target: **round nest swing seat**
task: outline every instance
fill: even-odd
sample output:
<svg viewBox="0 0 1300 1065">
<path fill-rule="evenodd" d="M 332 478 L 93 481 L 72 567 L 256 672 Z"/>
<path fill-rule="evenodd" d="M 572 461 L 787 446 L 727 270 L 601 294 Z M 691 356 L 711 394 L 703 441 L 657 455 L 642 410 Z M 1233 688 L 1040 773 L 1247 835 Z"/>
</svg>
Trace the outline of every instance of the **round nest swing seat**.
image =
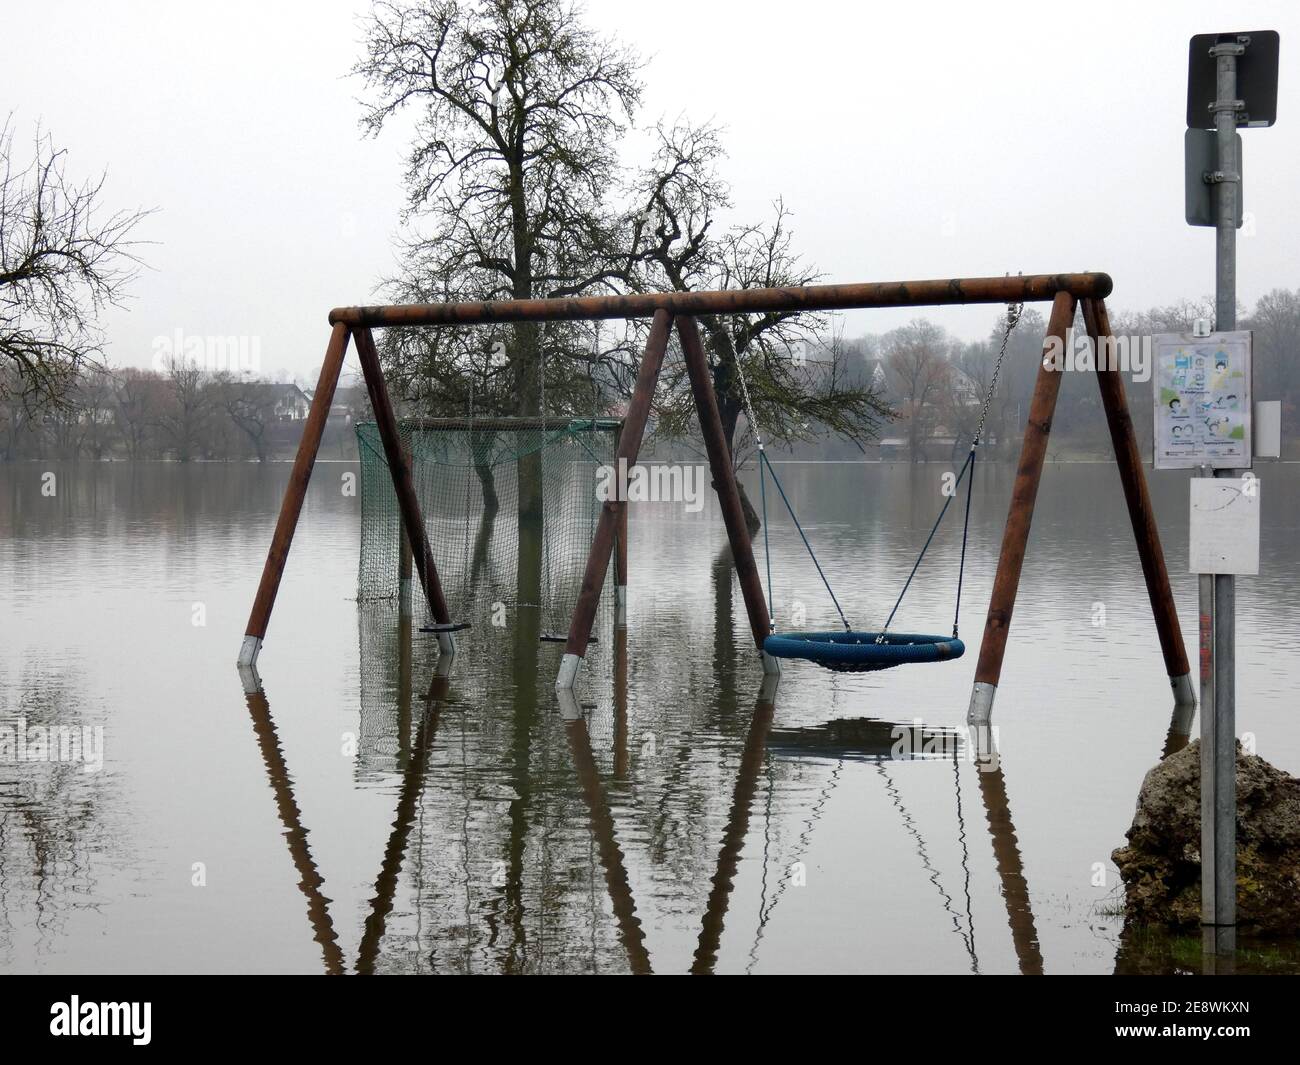
<svg viewBox="0 0 1300 1065">
<path fill-rule="evenodd" d="M 921 634 L 885 633 L 848 631 L 798 632 L 769 635 L 764 642 L 764 651 L 772 657 L 807 660 L 828 669 L 844 672 L 869 672 L 910 663 L 925 663 L 955 659 L 964 655 L 965 645 L 960 638 Z"/>
</svg>

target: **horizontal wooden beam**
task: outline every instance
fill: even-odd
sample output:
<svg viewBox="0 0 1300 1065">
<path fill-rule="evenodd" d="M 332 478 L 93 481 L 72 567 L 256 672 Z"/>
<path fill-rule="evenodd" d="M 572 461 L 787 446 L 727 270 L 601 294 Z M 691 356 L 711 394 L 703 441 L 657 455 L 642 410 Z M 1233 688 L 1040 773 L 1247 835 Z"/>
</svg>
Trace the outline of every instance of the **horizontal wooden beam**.
<svg viewBox="0 0 1300 1065">
<path fill-rule="evenodd" d="M 1065 291 L 1078 299 L 1104 298 L 1112 292 L 1112 279 L 1105 273 L 1070 273 L 1003 277 L 967 278 L 718 291 L 650 293 L 573 298 L 335 308 L 329 315 L 330 323 L 372 327 L 492 323 L 496 322 L 611 319 L 649 317 L 662 310 L 675 317 L 680 315 L 822 311 L 881 307 L 1008 303 L 1046 301 Z"/>
</svg>

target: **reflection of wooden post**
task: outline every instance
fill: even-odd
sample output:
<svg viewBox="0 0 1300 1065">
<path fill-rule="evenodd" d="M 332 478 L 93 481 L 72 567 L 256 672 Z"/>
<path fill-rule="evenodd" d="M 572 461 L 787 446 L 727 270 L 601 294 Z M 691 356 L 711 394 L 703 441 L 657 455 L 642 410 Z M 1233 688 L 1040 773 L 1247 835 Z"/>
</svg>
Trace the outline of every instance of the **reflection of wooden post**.
<svg viewBox="0 0 1300 1065">
<path fill-rule="evenodd" d="M 735 566 L 745 601 L 753 637 L 760 652 L 770 631 L 770 620 L 738 490 L 705 354 L 694 318 L 678 318 L 677 326 L 709 460 L 712 479 L 718 496 Z M 764 657 L 765 669 L 776 671 L 775 660 Z"/>
<path fill-rule="evenodd" d="M 442 656 L 437 663 L 425 704 L 404 770 L 392 827 L 375 884 L 375 892 L 358 949 L 356 972 L 360 975 L 372 975 L 379 957 L 388 915 L 392 910 L 399 877 L 406 855 L 411 829 L 415 822 L 420 796 L 424 788 L 429 755 L 439 723 L 439 713 L 448 695 L 451 656 Z"/>
<path fill-rule="evenodd" d="M 397 497 L 402 521 L 411 549 L 414 564 L 435 622 L 440 625 L 450 624 L 450 618 L 437 571 L 428 545 L 423 522 L 408 466 L 402 449 L 400 436 L 370 328 L 360 327 L 355 332 L 356 345 L 370 399 Z M 451 633 L 441 631 L 438 636 L 440 646 L 444 652 L 452 648 Z"/>
<path fill-rule="evenodd" d="M 620 510 L 626 507 L 622 500 L 608 500 L 602 505 L 578 598 L 571 621 L 565 649 L 556 683 L 558 689 L 567 690 L 572 688 L 587 647 L 614 545 Z M 668 340 L 672 320 L 667 311 L 659 310 L 655 314 L 617 450 L 616 471 L 624 465 L 629 469 L 636 464 Z"/>
<path fill-rule="evenodd" d="M 349 339 L 347 327 L 336 323 L 332 332 L 290 476 L 256 596 L 252 607 L 238 661 L 240 667 L 254 667 L 263 642 L 316 457 L 327 421 Z"/>
<path fill-rule="evenodd" d="M 726 915 L 745 839 L 774 714 L 778 676 L 770 674 L 764 677 L 744 746 L 733 790 L 729 814 L 706 906 L 691 973 L 696 975 L 713 973 L 715 967 Z"/>
<path fill-rule="evenodd" d="M 638 975 L 650 974 L 652 970 L 641 922 L 638 917 L 623 854 L 617 840 L 615 824 L 591 746 L 587 724 L 580 711 L 575 714 L 570 711 L 576 706 L 570 692 L 561 696 L 561 706 L 566 715 L 565 729 L 577 776 L 588 811 L 590 823 L 615 918 L 632 973 Z"/>
<path fill-rule="evenodd" d="M 992 842 L 993 852 L 1009 922 L 1015 952 L 1022 975 L 1043 975 L 1043 962 L 1015 828 L 1010 812 L 1005 780 L 998 755 L 991 745 L 990 729 L 984 728 L 980 748 L 987 756 L 976 761 L 977 776 Z"/>
<path fill-rule="evenodd" d="M 613 773 L 615 779 L 626 780 L 629 771 L 628 720 L 627 632 L 625 628 L 619 628 L 614 631 L 613 644 L 614 760 Z"/>
<path fill-rule="evenodd" d="M 1176 702 L 1194 704 L 1196 699 L 1188 661 L 1156 521 L 1120 370 L 1115 364 L 1113 340 L 1107 311 L 1103 300 L 1084 299 L 1082 307 L 1086 328 L 1093 342 L 1098 381 L 1113 446 L 1161 648 Z"/>
<path fill-rule="evenodd" d="M 329 901 L 322 893 L 324 882 L 310 852 L 307 829 L 303 825 L 301 817 L 267 698 L 260 688 L 246 693 L 246 701 L 284 832 L 292 861 L 300 877 L 298 885 L 307 901 L 308 918 L 315 939 L 322 948 L 326 973 L 330 975 L 342 974 L 345 970 L 345 963 L 329 911 Z"/>
<path fill-rule="evenodd" d="M 981 725 L 989 723 L 1003 659 L 1038 488 L 1046 455 L 1052 419 L 1059 391 L 1062 373 L 1059 365 L 1049 365 L 1045 358 L 1039 367 L 1026 427 L 982 641 L 968 714 L 968 723 Z M 1075 312 L 1075 298 L 1063 290 L 1054 297 L 1044 348 L 1045 355 L 1053 340 L 1057 342 L 1056 354 L 1064 356 L 1067 329 L 1071 326 Z"/>
</svg>

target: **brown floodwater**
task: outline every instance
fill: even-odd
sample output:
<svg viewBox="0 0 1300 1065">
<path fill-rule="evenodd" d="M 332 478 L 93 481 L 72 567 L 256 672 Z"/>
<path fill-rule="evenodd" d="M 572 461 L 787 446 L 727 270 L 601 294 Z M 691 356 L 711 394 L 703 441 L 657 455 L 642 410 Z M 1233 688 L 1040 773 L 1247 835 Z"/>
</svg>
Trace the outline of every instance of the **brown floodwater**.
<svg viewBox="0 0 1300 1065">
<path fill-rule="evenodd" d="M 960 622 L 971 651 L 960 661 L 855 676 L 789 663 L 775 691 L 762 686 L 716 508 L 646 503 L 632 507 L 630 622 L 625 642 L 604 627 L 580 680 L 581 716 L 563 713 L 551 688 L 562 647 L 538 642 L 530 619 L 473 629 L 448 670 L 430 637 L 401 624 L 393 602 L 357 603 L 359 501 L 340 488 L 353 463 L 318 463 L 261 660 L 262 693 L 246 696 L 234 663 L 289 466 L 35 463 L 0 465 L 0 716 L 29 730 L 66 728 L 88 738 L 83 761 L 0 761 L 0 969 L 12 972 L 1032 972 L 1199 971 L 1195 939 L 1122 932 L 1122 889 L 1108 855 L 1123 842 L 1142 777 L 1165 749 L 1172 707 L 1116 471 L 1106 464 L 1047 466 L 995 711 L 997 770 L 980 772 L 963 721 L 1013 470 L 990 464 L 979 470 Z M 882 622 L 935 516 L 943 465 L 784 464 L 779 471 L 849 617 L 862 629 Z M 1273 764 L 1300 774 L 1300 664 L 1300 467 L 1263 467 L 1262 575 L 1238 581 L 1238 727 Z M 834 628 L 837 619 L 792 525 L 774 514 L 770 532 L 777 617 L 802 604 L 808 628 Z M 942 633 L 951 625 L 959 538 L 952 522 L 936 542 L 893 627 Z M 1186 474 L 1151 475 L 1185 637 L 1194 645 L 1196 579 L 1187 574 Z M 1295 944 L 1243 945 L 1239 970 L 1300 971 Z"/>
</svg>

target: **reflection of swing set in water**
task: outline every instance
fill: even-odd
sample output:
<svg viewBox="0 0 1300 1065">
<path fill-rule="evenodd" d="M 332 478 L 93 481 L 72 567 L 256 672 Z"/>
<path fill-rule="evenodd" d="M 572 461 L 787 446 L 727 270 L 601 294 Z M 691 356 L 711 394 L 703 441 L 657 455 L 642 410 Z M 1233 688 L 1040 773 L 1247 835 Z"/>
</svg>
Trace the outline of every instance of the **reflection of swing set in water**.
<svg viewBox="0 0 1300 1065">
<path fill-rule="evenodd" d="M 926 871 L 935 886 L 977 972 L 964 828 L 960 828 L 967 882 L 966 930 L 927 854 L 925 842 L 904 807 L 885 764 L 899 729 L 914 736 L 918 751 L 938 737 L 953 754 L 954 775 L 958 770 L 956 732 L 939 733 L 875 721 L 839 722 L 822 729 L 772 733 L 776 676 L 765 678 L 747 731 L 690 972 L 703 975 L 715 971 L 723 929 L 764 766 L 781 757 L 860 758 L 875 762 Z M 440 656 L 422 711 L 410 713 L 410 658 L 398 691 L 401 779 L 391 831 L 384 850 L 353 968 L 357 974 L 376 974 L 403 867 L 412 865 L 412 837 L 429 771 L 429 756 L 449 699 L 451 656 Z M 632 974 L 650 974 L 652 964 L 605 785 L 599 772 L 585 716 L 566 716 L 564 730 L 621 945 Z M 307 908 L 308 919 L 329 975 L 348 971 L 324 891 L 324 881 L 314 863 L 265 692 L 248 691 L 246 700 Z M 978 776 L 1016 956 L 1022 974 L 1042 973 L 1043 965 L 997 754 L 984 750 Z M 627 766 L 626 638 L 621 632 L 615 640 L 614 767 Z M 761 906 L 750 967 L 783 888 Z M 961 827 L 960 784 L 957 780 L 958 819 Z M 811 820 L 802 838 L 805 845 L 811 832 Z M 822 793 L 827 800 L 833 783 Z"/>
<path fill-rule="evenodd" d="M 875 307 L 1052 301 L 1047 340 L 1063 347 L 1078 306 L 1095 346 L 1111 335 L 1104 299 L 1112 289 L 1105 274 L 1066 274 L 711 292 L 684 292 L 566 299 L 344 308 L 330 313 L 333 331 L 240 652 L 246 683 L 257 686 L 255 668 L 349 338 L 355 341 L 416 570 L 443 650 L 452 650 L 456 622 L 450 616 L 375 348 L 371 328 L 653 317 L 616 456 L 630 468 L 637 460 L 672 327 L 678 333 L 752 634 L 766 673 L 778 673 L 777 657 L 804 658 L 836 669 L 857 670 L 958 657 L 965 649 L 958 637 L 892 634 L 855 632 L 844 617 L 844 633 L 774 633 L 747 529 L 695 315 L 785 313 Z M 1044 359 L 1035 384 L 976 670 L 968 717 L 976 725 L 990 721 L 1061 376 L 1056 363 Z M 1119 369 L 1109 360 L 1098 360 L 1096 372 L 1161 647 L 1177 704 L 1195 702 L 1187 658 Z M 586 652 L 626 502 L 612 499 L 601 507 L 557 678 L 556 689 L 570 693 Z M 975 446 L 963 467 L 969 509 Z M 775 474 L 760 451 L 760 475 Z"/>
</svg>

